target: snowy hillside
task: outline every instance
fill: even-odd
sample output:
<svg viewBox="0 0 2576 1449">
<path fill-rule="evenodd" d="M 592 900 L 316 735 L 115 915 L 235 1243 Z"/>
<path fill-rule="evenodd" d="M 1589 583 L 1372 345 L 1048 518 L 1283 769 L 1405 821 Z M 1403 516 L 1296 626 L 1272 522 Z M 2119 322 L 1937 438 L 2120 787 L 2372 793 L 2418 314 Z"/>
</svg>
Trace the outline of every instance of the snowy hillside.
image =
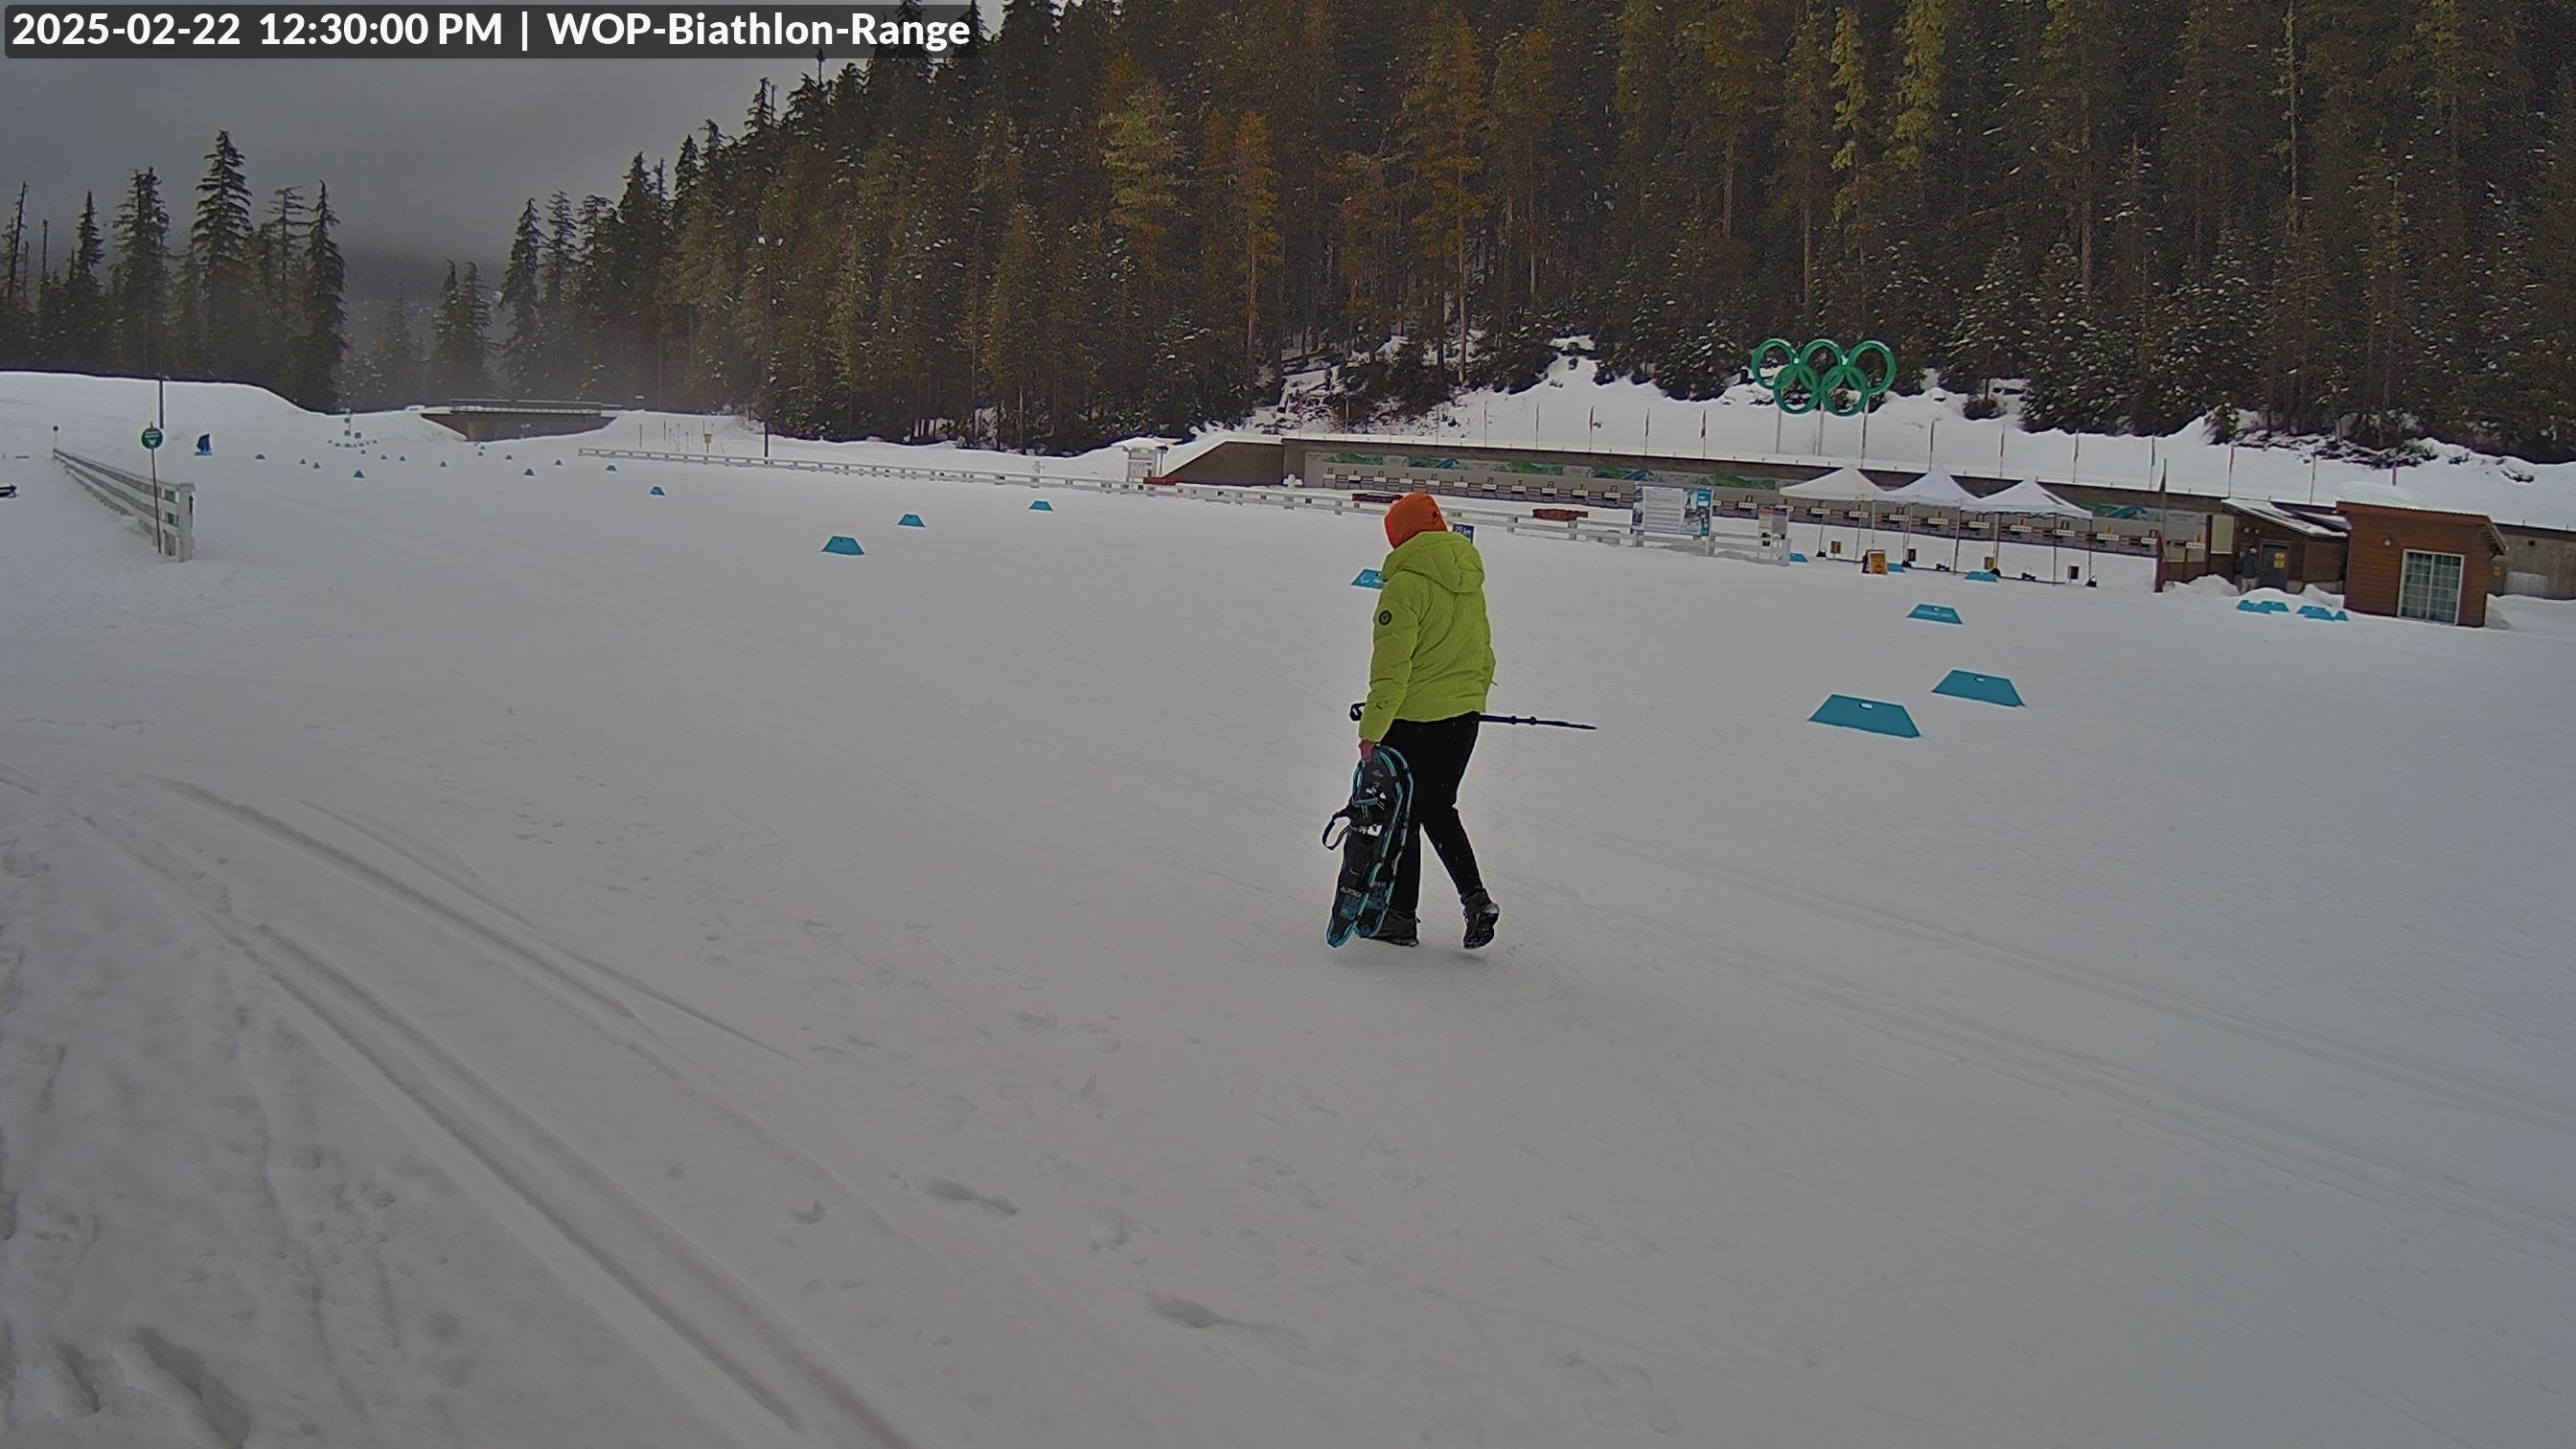
<svg viewBox="0 0 2576 1449">
<path fill-rule="evenodd" d="M 2576 628 L 2536 600 L 2509 631 L 2239 613 L 2231 597 L 1858 575 L 1484 533 L 1504 710 L 1597 722 L 1597 734 L 1490 727 L 1461 801 L 1504 915 L 1491 951 L 1464 954 L 1432 868 L 1421 950 L 1322 943 L 1334 863 L 1315 837 L 1347 787 L 1381 534 L 1376 519 L 1124 495 L 581 459 L 608 435 L 474 448 L 417 417 L 322 419 L 246 390 L 172 387 L 165 469 L 197 484 L 198 559 L 168 564 L 45 460 L 49 439 L 131 464 L 149 385 L 0 375 L 0 721 L 0 1439 L 17 1446 L 1048 1446 L 2115 1446 L 2119 1449 L 2557 1449 L 2576 1325 L 2576 899 L 2565 890 Z M 1905 704 L 1915 740 L 1808 723 L 1833 692 Z M 2010 676 L 2026 709 L 1934 696 L 1951 668 Z"/>
<path fill-rule="evenodd" d="M 2576 529 L 2576 464 L 2545 465 L 2478 454 L 2450 445 L 2428 445 L 2429 460 L 2399 468 L 2395 482 L 2405 497 L 2391 498 L 2388 469 L 2318 455 L 2314 446 L 2236 447 L 2211 442 L 2204 422 L 2165 438 L 2023 431 L 2015 418 L 1969 420 L 1959 394 L 1938 391 L 1891 397 L 1863 419 L 1782 415 L 1762 388 L 1747 383 L 1712 401 L 1674 400 L 1653 385 L 1602 377 L 1589 357 L 1561 357 L 1540 385 L 1514 394 L 1473 390 L 1393 433 L 1474 443 L 1648 453 L 1675 458 L 1761 458 L 1902 470 L 1939 464 L 1963 474 L 2150 489 L 2160 477 L 2174 490 L 2221 496 L 2329 501 L 2347 496 L 2485 513 L 2500 523 Z M 1256 413 L 1248 431 L 1203 434 L 1173 458 L 1225 437 L 1256 437 L 1284 430 L 1324 436 L 1335 431 L 1330 418 L 1310 408 L 1273 408 Z"/>
</svg>

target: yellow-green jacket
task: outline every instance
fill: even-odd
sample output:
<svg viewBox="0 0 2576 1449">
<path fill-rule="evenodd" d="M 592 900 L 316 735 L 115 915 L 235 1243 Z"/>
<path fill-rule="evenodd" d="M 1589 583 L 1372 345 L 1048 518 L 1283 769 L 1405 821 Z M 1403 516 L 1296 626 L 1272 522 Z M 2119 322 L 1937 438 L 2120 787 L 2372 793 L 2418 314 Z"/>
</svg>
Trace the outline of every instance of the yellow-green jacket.
<svg viewBox="0 0 2576 1449">
<path fill-rule="evenodd" d="M 1483 591 L 1484 571 L 1479 553 L 1468 539 L 1442 528 L 1417 534 L 1386 555 L 1375 622 L 1369 689 L 1359 726 L 1360 739 L 1380 742 L 1395 720 L 1436 721 L 1485 710 L 1496 667 Z"/>
</svg>

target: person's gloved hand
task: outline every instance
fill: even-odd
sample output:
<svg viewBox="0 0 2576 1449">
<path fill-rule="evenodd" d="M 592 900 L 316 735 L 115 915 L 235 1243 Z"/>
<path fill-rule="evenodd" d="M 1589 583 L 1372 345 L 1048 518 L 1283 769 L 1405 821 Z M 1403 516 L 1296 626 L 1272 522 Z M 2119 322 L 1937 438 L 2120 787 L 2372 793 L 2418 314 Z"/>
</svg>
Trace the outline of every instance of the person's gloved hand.
<svg viewBox="0 0 2576 1449">
<path fill-rule="evenodd" d="M 1363 739 L 1359 743 L 1358 748 L 1361 759 L 1364 763 L 1372 758 L 1377 747 L 1375 742 Z"/>
</svg>

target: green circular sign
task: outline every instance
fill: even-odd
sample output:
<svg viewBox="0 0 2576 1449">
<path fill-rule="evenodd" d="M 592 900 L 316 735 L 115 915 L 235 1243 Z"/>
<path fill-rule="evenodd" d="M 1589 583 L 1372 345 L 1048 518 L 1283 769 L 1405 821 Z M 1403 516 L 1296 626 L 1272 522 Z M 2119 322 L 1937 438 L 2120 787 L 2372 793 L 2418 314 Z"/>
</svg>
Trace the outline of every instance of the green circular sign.
<svg viewBox="0 0 2576 1449">
<path fill-rule="evenodd" d="M 147 450 L 156 450 L 162 444 L 163 434 L 159 428 L 147 426 L 140 435 L 140 441 Z"/>
<path fill-rule="evenodd" d="M 1780 410 L 1795 414 L 1823 410 L 1845 418 L 1862 412 L 1891 389 L 1898 373 L 1892 349 L 1875 340 L 1863 341 L 1847 352 L 1831 339 L 1814 339 L 1801 348 L 1774 337 L 1755 349 L 1751 366 L 1756 383 L 1770 390 Z M 1878 362 L 1877 377 L 1864 372 L 1860 363 L 1873 358 Z"/>
</svg>

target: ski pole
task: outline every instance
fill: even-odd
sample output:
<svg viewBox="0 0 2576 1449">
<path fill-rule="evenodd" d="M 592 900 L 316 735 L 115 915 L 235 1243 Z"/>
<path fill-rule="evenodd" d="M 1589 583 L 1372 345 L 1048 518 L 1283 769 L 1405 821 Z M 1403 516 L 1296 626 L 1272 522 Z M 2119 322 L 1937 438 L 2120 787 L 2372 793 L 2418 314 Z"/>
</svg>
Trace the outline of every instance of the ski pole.
<svg viewBox="0 0 2576 1449">
<path fill-rule="evenodd" d="M 1509 725 L 1552 727 L 1580 730 L 1597 730 L 1597 725 L 1533 717 L 1506 716 L 1490 714 L 1479 714 L 1478 719 L 1482 722 Z M 1354 722 L 1360 721 L 1364 712 L 1364 705 L 1360 702 L 1353 702 L 1349 708 L 1349 718 Z"/>
</svg>

